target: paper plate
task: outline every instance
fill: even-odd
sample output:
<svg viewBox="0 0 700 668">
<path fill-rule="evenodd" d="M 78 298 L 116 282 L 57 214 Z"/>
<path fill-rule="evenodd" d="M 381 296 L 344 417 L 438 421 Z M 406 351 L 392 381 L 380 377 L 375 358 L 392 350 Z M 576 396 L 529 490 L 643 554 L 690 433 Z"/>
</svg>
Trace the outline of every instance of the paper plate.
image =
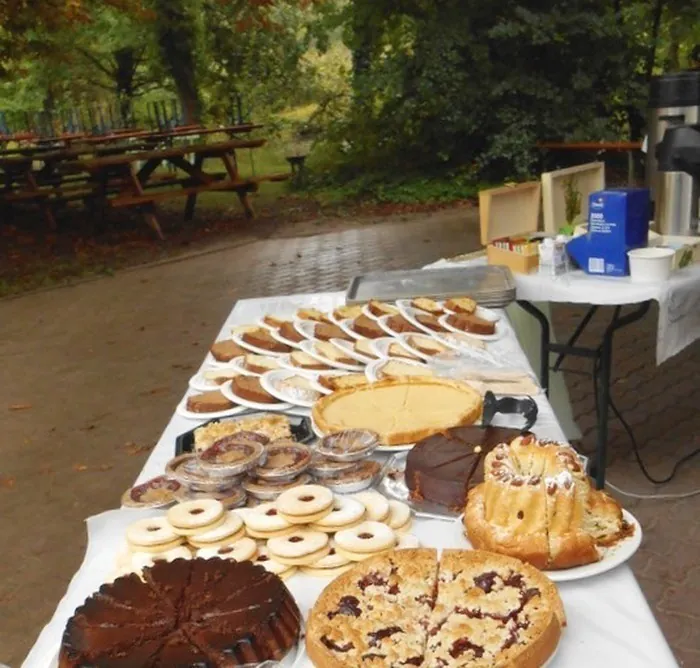
<svg viewBox="0 0 700 668">
<path fill-rule="evenodd" d="M 180 402 L 176 408 L 176 413 L 182 417 L 191 420 L 205 421 L 211 419 L 237 415 L 246 411 L 247 407 L 223 392 L 224 385 L 219 387 L 223 395 L 231 401 L 235 401 L 238 405 L 228 410 L 208 413 L 198 413 L 190 411 L 186 407 L 187 397 L 198 394 L 197 392 L 189 392 Z M 230 384 L 230 381 L 225 385 Z"/>
<path fill-rule="evenodd" d="M 469 332 L 468 335 L 486 341 L 494 341 L 504 337 L 505 331 L 500 322 L 495 322 L 495 333 L 492 335 L 481 335 Z M 464 334 L 467 333 L 454 327 L 447 322 L 449 314 L 439 318 L 438 321 L 447 329 L 452 332 Z"/>
<path fill-rule="evenodd" d="M 346 319 L 337 323 L 339 327 L 355 340 L 359 340 L 367 337 L 361 335 L 354 331 L 351 327 L 353 320 L 351 319 Z"/>
<path fill-rule="evenodd" d="M 369 309 L 369 305 L 365 303 L 362 310 L 363 314 L 372 319 L 376 321 L 380 317 L 384 317 L 382 316 L 377 316 L 371 313 Z M 389 305 L 391 305 L 395 307 L 394 303 Z M 387 303 L 389 302 L 384 302 Z"/>
<path fill-rule="evenodd" d="M 390 358 L 398 360 L 415 361 L 421 361 L 419 360 L 412 360 L 409 358 L 390 353 L 389 349 L 391 345 L 396 345 L 410 354 L 413 354 L 402 341 L 401 334 L 396 337 L 387 337 L 371 340 L 371 347 L 380 358 L 381 359 Z"/>
<path fill-rule="evenodd" d="M 221 386 L 221 391 L 224 396 L 230 400 L 240 404 L 240 406 L 256 410 L 269 411 L 285 411 L 293 407 L 291 403 L 282 402 L 270 404 L 271 403 L 260 403 L 251 401 L 237 396 L 232 390 L 232 383 L 229 381 Z"/>
<path fill-rule="evenodd" d="M 416 308 L 408 306 L 408 307 L 405 306 L 400 309 L 401 313 L 408 321 L 422 332 L 428 335 L 433 336 L 440 333 L 433 330 L 419 322 L 416 318 L 417 315 L 431 315 Z M 443 316 L 436 316 L 440 322 L 439 318 Z"/>
<path fill-rule="evenodd" d="M 315 345 L 316 342 L 312 341 L 304 341 L 301 345 L 301 350 L 324 364 L 334 368 L 350 371 L 362 371 L 365 367 L 360 364 L 347 364 L 331 360 L 316 352 Z"/>
<path fill-rule="evenodd" d="M 355 351 L 353 347 L 353 343 L 344 339 L 331 338 L 330 342 L 350 357 L 364 364 L 368 364 L 375 359 L 373 358 Z"/>
<path fill-rule="evenodd" d="M 323 386 L 319 381 L 319 377 L 322 375 L 334 375 L 332 376 L 346 375 L 352 372 L 347 371 L 335 370 L 337 371 L 326 371 L 320 372 L 311 379 L 311 385 L 320 392 L 325 395 L 332 394 L 333 390 L 331 390 Z"/>
<path fill-rule="evenodd" d="M 278 330 L 270 329 L 270 335 L 277 341 L 284 344 L 296 349 L 300 348 L 300 343 L 286 338 L 279 333 Z"/>
<path fill-rule="evenodd" d="M 242 373 L 240 369 L 232 364 L 225 365 L 227 366 L 205 367 L 199 371 L 190 378 L 188 383 L 190 388 L 191 389 L 197 392 L 204 392 L 218 389 L 220 386 L 212 380 L 206 379 L 204 375 L 206 371 L 211 371 L 217 369 L 235 371 L 237 375 Z"/>
<path fill-rule="evenodd" d="M 297 395 L 295 392 L 280 388 L 278 384 L 294 376 L 305 377 L 311 384 L 312 378 L 309 374 L 302 371 L 295 371 L 284 369 L 280 369 L 265 373 L 260 378 L 260 382 L 263 389 L 276 398 L 283 402 L 302 407 L 311 408 L 318 398 L 309 399 Z M 318 393 L 319 391 L 314 387 Z"/>
<path fill-rule="evenodd" d="M 445 352 L 452 350 L 445 341 L 438 340 L 438 338 L 424 334 L 412 334 L 406 333 L 398 336 L 396 340 L 400 343 L 401 346 L 409 352 L 423 360 L 431 360 L 435 355 L 428 354 L 420 351 L 411 344 L 410 337 L 419 337 L 439 343 L 446 348 Z"/>
<path fill-rule="evenodd" d="M 477 306 L 474 315 L 489 321 L 495 322 L 501 319 L 501 315 L 498 311 L 481 306 Z M 443 307 L 446 313 L 451 314 L 459 313 L 459 312 L 452 310 L 443 305 Z"/>
<path fill-rule="evenodd" d="M 304 320 L 295 317 L 293 321 L 295 329 L 303 336 L 308 340 L 318 340 L 315 335 L 315 326 L 320 323 L 316 322 L 318 321 Z"/>
<path fill-rule="evenodd" d="M 232 340 L 243 348 L 257 354 L 273 357 L 279 357 L 288 354 L 288 353 L 275 352 L 258 347 L 248 343 L 243 340 L 240 334 L 232 334 Z"/>
<path fill-rule="evenodd" d="M 422 362 L 399 358 L 384 358 L 382 359 L 373 361 L 372 363 L 368 364 L 365 370 L 365 374 L 369 382 L 377 382 L 384 379 L 378 375 L 382 367 L 382 366 L 392 361 L 400 361 L 409 365 L 430 369 L 427 365 Z"/>
<path fill-rule="evenodd" d="M 430 314 L 430 312 L 424 310 L 414 306 L 410 303 L 414 300 L 410 299 L 396 299 L 396 305 L 399 310 L 403 312 L 406 309 L 411 309 L 418 312 L 423 313 Z M 444 302 L 439 300 L 434 300 L 440 307 L 444 311 L 436 316 L 437 317 L 448 311 L 444 307 Z"/>
</svg>

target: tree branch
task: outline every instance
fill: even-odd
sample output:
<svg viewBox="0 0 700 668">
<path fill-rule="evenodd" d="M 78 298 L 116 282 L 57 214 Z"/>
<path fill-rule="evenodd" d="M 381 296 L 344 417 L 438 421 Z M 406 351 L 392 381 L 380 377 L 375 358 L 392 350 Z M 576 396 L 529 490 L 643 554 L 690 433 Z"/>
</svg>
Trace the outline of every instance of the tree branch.
<svg viewBox="0 0 700 668">
<path fill-rule="evenodd" d="M 102 63 L 94 56 L 86 50 L 81 47 L 76 47 L 77 51 L 82 55 L 96 67 L 105 74 L 111 78 L 114 78 L 114 69 L 111 70 L 106 66 Z"/>
</svg>

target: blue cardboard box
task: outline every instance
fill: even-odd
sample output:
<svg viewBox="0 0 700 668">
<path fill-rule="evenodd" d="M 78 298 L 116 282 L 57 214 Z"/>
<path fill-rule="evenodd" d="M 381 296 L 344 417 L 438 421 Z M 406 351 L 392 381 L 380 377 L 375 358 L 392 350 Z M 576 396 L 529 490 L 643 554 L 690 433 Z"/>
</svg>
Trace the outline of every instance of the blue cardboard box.
<svg viewBox="0 0 700 668">
<path fill-rule="evenodd" d="M 650 195 L 648 189 L 636 188 L 623 188 L 619 189 L 608 189 L 591 193 L 589 197 L 588 232 L 567 242 L 567 251 L 571 257 L 586 273 L 615 276 L 624 276 L 629 274 L 628 250 L 646 246 L 648 242 L 650 207 Z"/>
</svg>

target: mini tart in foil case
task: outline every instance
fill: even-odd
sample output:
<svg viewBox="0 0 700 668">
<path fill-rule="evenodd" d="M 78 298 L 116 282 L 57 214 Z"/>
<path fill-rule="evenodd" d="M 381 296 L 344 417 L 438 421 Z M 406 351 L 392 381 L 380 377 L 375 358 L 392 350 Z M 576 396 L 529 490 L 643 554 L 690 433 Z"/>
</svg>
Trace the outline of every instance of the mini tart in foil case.
<svg viewBox="0 0 700 668">
<path fill-rule="evenodd" d="M 331 477 L 343 472 L 348 472 L 356 468 L 359 464 L 355 462 L 342 462 L 334 461 L 316 453 L 313 458 L 309 467 L 308 471 L 317 478 L 324 479 L 329 476 Z"/>
<path fill-rule="evenodd" d="M 307 446 L 288 439 L 279 439 L 269 444 L 266 448 L 266 461 L 250 472 L 252 476 L 261 480 L 275 482 L 290 481 L 303 472 L 309 467 L 312 457 L 312 451 Z"/>
<path fill-rule="evenodd" d="M 275 499 L 283 492 L 294 487 L 312 482 L 312 478 L 308 473 L 303 473 L 291 481 L 274 482 L 253 478 L 248 478 L 241 484 L 248 494 L 258 499 L 266 501 L 270 501 Z"/>
<path fill-rule="evenodd" d="M 176 494 L 177 500 L 181 502 L 194 500 L 209 499 L 214 499 L 220 501 L 226 510 L 229 510 L 245 506 L 247 499 L 247 494 L 238 484 L 237 486 L 226 488 L 216 492 L 202 492 L 181 487 Z"/>
<path fill-rule="evenodd" d="M 184 486 L 194 491 L 207 493 L 220 491 L 224 487 L 229 488 L 242 480 L 242 476 L 237 476 L 227 479 L 217 478 L 210 475 L 200 467 L 197 455 L 190 453 L 181 455 L 170 460 L 166 466 L 165 472 L 167 476 L 174 479 Z"/>
<path fill-rule="evenodd" d="M 166 506 L 176 501 L 176 494 L 182 487 L 181 483 L 173 479 L 166 476 L 159 476 L 135 486 L 125 491 L 121 498 L 121 502 L 123 506 L 135 508 L 154 508 Z"/>
<path fill-rule="evenodd" d="M 351 462 L 363 459 L 372 453 L 379 446 L 379 436 L 375 432 L 361 429 L 354 429 L 336 432 L 325 436 L 318 442 L 316 449 L 322 455 L 332 460 L 342 462 Z"/>
<path fill-rule="evenodd" d="M 236 435 L 220 438 L 208 448 L 198 454 L 199 465 L 203 471 L 213 477 L 220 478 L 229 478 L 243 474 L 265 461 L 266 453 L 266 447 L 259 442 L 247 439 L 242 440 Z"/>
<path fill-rule="evenodd" d="M 323 485 L 327 487 L 332 491 L 336 493 L 353 493 L 361 491 L 370 487 L 381 470 L 381 466 L 378 461 L 369 460 L 361 463 L 349 471 L 341 472 L 333 476 L 323 478 Z"/>
</svg>

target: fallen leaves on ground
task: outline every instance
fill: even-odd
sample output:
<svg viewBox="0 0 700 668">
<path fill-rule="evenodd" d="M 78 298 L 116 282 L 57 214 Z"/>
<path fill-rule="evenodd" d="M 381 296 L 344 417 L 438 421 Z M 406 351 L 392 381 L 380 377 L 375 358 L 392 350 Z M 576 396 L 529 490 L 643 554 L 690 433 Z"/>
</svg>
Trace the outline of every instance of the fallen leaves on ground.
<svg viewBox="0 0 700 668">
<path fill-rule="evenodd" d="M 8 476 L 0 475 L 0 488 L 10 489 L 14 487 L 16 482 L 14 477 Z"/>
<path fill-rule="evenodd" d="M 32 404 L 28 403 L 19 403 L 15 404 L 11 404 L 8 409 L 11 411 L 16 411 L 27 410 L 32 408 Z"/>
<path fill-rule="evenodd" d="M 96 466 L 89 466 L 85 464 L 73 464 L 73 470 L 77 472 L 98 471 L 102 471 L 102 472 L 110 470 L 113 468 L 113 465 L 107 464 L 103 464 Z"/>
<path fill-rule="evenodd" d="M 123 448 L 129 456 L 134 456 L 152 450 L 155 444 L 147 445 L 139 445 L 133 442 L 128 442 L 123 446 Z"/>
<path fill-rule="evenodd" d="M 167 386 L 160 386 L 162 387 L 157 387 L 140 393 L 140 396 L 144 396 L 161 394 L 169 392 L 170 388 Z"/>
</svg>

